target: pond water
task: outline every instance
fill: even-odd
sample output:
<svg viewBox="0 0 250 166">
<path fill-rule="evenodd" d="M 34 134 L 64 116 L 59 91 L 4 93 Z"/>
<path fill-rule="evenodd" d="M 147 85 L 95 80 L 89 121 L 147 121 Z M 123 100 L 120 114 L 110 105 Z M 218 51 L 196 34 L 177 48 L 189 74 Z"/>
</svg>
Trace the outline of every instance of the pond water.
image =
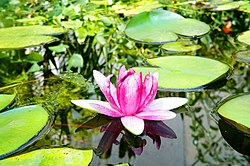
<svg viewBox="0 0 250 166">
<path fill-rule="evenodd" d="M 249 96 L 250 83 L 249 58 L 250 32 L 249 2 L 224 2 L 218 3 L 212 2 L 206 3 L 157 1 L 129 2 L 118 1 L 110 2 L 102 1 L 80 2 L 71 0 L 60 2 L 36 2 L 8 1 L 0 2 L 0 71 L 0 137 L 0 165 L 9 165 L 4 162 L 13 157 L 42 149 L 63 148 L 79 149 L 83 152 L 91 151 L 89 159 L 84 155 L 84 160 L 91 160 L 90 166 L 114 165 L 125 164 L 139 166 L 149 165 L 190 166 L 217 165 L 250 165 Z M 187 98 L 188 102 L 180 107 L 173 110 L 177 115 L 174 119 L 159 121 L 144 120 L 145 126 L 143 134 L 132 134 L 119 118 L 113 118 L 76 106 L 72 100 L 86 99 L 107 101 L 97 84 L 97 80 L 93 76 L 93 70 L 99 71 L 105 75 L 114 74 L 111 79 L 112 83 L 125 81 L 130 75 L 120 79 L 118 71 L 122 66 L 131 67 L 137 72 L 142 71 L 144 76 L 150 71 L 159 73 L 158 89 L 156 98 L 171 97 L 178 97 Z M 247 98 L 237 101 L 229 106 L 238 113 L 232 115 L 224 110 L 218 111 L 228 100 L 244 96 Z M 51 158 L 39 150 L 40 154 L 36 154 L 30 158 L 40 160 L 49 165 Z M 76 164 L 79 159 L 72 156 L 64 162 L 64 157 L 56 156 L 62 164 L 69 162 Z M 20 165 L 19 161 L 14 161 L 14 165 Z M 149 4 L 144 9 L 142 3 Z M 29 158 L 25 163 L 32 163 Z M 148 85 L 153 89 L 153 83 Z M 72 152 L 62 152 L 67 155 Z M 5 153 L 7 147 L 11 149 Z M 159 10 L 150 10 L 161 7 Z M 39 116 L 34 110 L 39 111 Z M 152 80 L 158 76 L 154 75 Z M 18 145 L 13 144 L 18 141 Z"/>
</svg>

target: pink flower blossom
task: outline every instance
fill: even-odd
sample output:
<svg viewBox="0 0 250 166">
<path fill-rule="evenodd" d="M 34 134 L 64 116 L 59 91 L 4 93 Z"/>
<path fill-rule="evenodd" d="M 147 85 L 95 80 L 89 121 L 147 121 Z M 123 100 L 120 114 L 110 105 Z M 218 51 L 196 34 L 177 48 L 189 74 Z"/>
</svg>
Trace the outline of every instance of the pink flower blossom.
<svg viewBox="0 0 250 166">
<path fill-rule="evenodd" d="M 105 96 L 108 102 L 101 101 L 95 100 L 74 100 L 72 101 L 74 104 L 87 109 L 95 110 L 101 114 L 113 117 L 120 117 L 123 125 L 127 130 L 136 135 L 140 135 L 143 131 L 145 125 L 144 120 L 151 120 L 155 121 L 172 119 L 176 117 L 176 114 L 170 110 L 178 107 L 185 104 L 188 100 L 186 98 L 174 97 L 168 97 L 164 98 L 154 99 L 156 95 L 158 87 L 158 74 L 157 72 L 153 74 L 149 72 L 145 77 L 143 81 L 142 77 L 142 73 L 137 74 L 132 68 L 127 70 L 123 65 L 118 73 L 118 78 L 117 82 L 116 87 L 110 82 L 111 75 L 106 77 L 98 71 L 94 70 L 93 72 L 95 80 L 99 86 L 101 90 Z"/>
</svg>

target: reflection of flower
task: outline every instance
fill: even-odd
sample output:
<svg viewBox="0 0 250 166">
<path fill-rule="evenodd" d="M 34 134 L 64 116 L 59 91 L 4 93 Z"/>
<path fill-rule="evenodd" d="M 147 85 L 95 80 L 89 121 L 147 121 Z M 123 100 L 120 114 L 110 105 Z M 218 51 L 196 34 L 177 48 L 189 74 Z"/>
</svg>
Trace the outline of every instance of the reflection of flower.
<svg viewBox="0 0 250 166">
<path fill-rule="evenodd" d="M 161 138 L 159 137 L 172 138 L 170 139 L 176 138 L 176 133 L 175 135 L 174 131 L 161 121 L 150 121 L 146 120 L 145 123 L 145 129 L 142 135 L 138 136 L 134 135 L 129 132 L 125 130 L 119 118 L 115 118 L 107 125 L 102 127 L 102 131 L 104 131 L 104 133 L 100 141 L 98 146 L 95 150 L 96 155 L 101 156 L 107 152 L 112 148 L 112 144 L 120 144 L 119 152 L 119 156 L 122 157 L 124 156 L 126 151 L 131 155 L 140 155 L 143 151 L 143 147 L 147 144 L 146 139 L 143 138 L 143 134 L 148 136 L 154 141 L 152 142 L 156 144 L 157 149 L 160 149 L 161 143 Z M 122 133 L 122 137 L 119 143 L 117 140 L 120 133 Z M 124 130 L 124 132 L 121 131 Z"/>
<path fill-rule="evenodd" d="M 155 121 L 171 119 L 177 115 L 173 112 L 169 111 L 170 110 L 179 107 L 187 102 L 187 98 L 172 97 L 166 98 L 162 98 L 154 100 L 158 87 L 158 73 L 148 73 L 145 77 L 143 82 L 142 77 L 142 73 L 138 74 L 132 69 L 126 70 L 124 66 L 119 70 L 118 77 L 116 87 L 110 82 L 111 74 L 107 78 L 99 72 L 94 70 L 93 72 L 95 80 L 108 101 L 109 102 L 105 102 L 96 100 L 72 100 L 73 103 L 84 108 L 95 110 L 102 114 L 113 117 L 120 117 L 122 125 L 129 131 L 135 135 L 140 135 L 144 130 L 145 125 L 144 120 L 151 120 Z"/>
</svg>

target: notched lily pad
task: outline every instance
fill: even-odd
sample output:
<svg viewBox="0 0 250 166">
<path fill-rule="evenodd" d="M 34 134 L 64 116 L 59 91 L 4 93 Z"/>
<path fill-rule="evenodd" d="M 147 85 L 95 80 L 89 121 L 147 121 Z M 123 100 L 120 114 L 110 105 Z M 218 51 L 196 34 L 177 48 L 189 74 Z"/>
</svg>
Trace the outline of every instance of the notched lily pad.
<svg viewBox="0 0 250 166">
<path fill-rule="evenodd" d="M 38 105 L 30 105 L 32 106 L 27 106 L 13 109 L 0 113 L 0 159 L 4 158 L 17 152 L 25 148 L 32 143 L 38 139 L 47 129 L 49 125 L 50 119 L 51 121 L 50 116 L 48 112 L 42 107 Z"/>
<path fill-rule="evenodd" d="M 185 43 L 177 41 L 178 42 L 171 42 L 163 44 L 161 48 L 169 52 L 180 52 L 178 53 L 185 52 L 190 52 L 195 51 L 201 48 L 201 46 L 199 45 L 186 45 Z"/>
<path fill-rule="evenodd" d="M 15 98 L 16 94 L 0 94 L 0 112 L 2 110 L 12 103 Z"/>
<path fill-rule="evenodd" d="M 221 118 L 222 118 L 226 121 L 234 126 L 239 130 L 249 135 L 250 135 L 250 94 L 248 93 L 244 94 L 230 97 L 221 102 L 221 103 L 216 110 Z"/>
<path fill-rule="evenodd" d="M 250 63 L 250 50 L 246 50 L 242 51 L 239 51 L 233 55 L 233 58 L 237 61 L 241 62 Z"/>
<path fill-rule="evenodd" d="M 159 72 L 159 79 L 158 83 L 161 90 L 172 91 L 192 91 L 213 88 L 212 84 L 217 85 L 215 84 L 222 81 L 220 80 L 226 80 L 226 78 L 229 74 L 231 69 L 228 65 L 213 59 L 206 58 L 194 56 L 169 56 L 165 57 L 157 58 L 153 59 L 149 59 L 148 62 L 153 65 L 159 67 L 136 67 L 134 68 L 137 72 L 142 71 L 144 75 L 149 72 Z"/>
<path fill-rule="evenodd" d="M 55 148 L 51 149 L 44 149 L 32 151 L 31 152 L 8 158 L 0 161 L 0 165 L 29 165 L 36 166 L 47 165 L 51 165 L 57 166 L 55 165 L 66 166 L 88 166 L 92 159 L 93 154 L 93 150 L 82 150 L 67 148 Z"/>
<path fill-rule="evenodd" d="M 37 26 L 22 26 L 6 28 L 0 28 L 0 49 L 20 49 L 28 47 L 35 46 L 56 41 L 58 39 L 53 36 L 55 36 L 64 33 L 64 30 L 61 28 L 54 28 L 51 26 L 41 26 L 35 25 Z"/>
<path fill-rule="evenodd" d="M 153 44 L 162 44 L 168 42 L 175 41 L 178 39 L 178 35 L 191 38 L 196 38 L 205 35 L 211 29 L 208 25 L 200 21 L 193 19 L 186 19 L 180 15 L 173 12 L 168 11 L 164 10 L 154 10 L 150 12 L 143 12 L 133 17 L 128 24 L 125 30 L 125 34 L 131 39 L 139 42 Z"/>
<path fill-rule="evenodd" d="M 247 31 L 246 31 L 241 34 L 237 37 L 238 41 L 244 43 L 248 45 L 250 45 L 250 30 L 249 30 Z"/>
</svg>

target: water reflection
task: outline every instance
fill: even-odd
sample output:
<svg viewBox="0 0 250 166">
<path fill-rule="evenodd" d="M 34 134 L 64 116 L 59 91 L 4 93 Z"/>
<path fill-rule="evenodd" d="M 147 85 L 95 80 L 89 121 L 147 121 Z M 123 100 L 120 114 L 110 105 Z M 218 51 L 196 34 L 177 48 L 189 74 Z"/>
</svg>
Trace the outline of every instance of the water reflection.
<svg viewBox="0 0 250 166">
<path fill-rule="evenodd" d="M 221 133 L 223 137 L 231 147 L 232 147 L 238 152 L 242 154 L 250 156 L 250 136 L 245 134 L 242 132 L 238 130 L 233 126 L 231 125 L 227 122 L 221 119 L 220 118 L 218 125 L 219 123 L 219 126 Z"/>
<path fill-rule="evenodd" d="M 146 146 L 147 142 L 145 138 L 147 136 L 152 139 L 153 143 L 155 144 L 157 149 L 160 149 L 161 145 L 161 137 L 173 139 L 177 137 L 174 131 L 164 123 L 161 121 L 155 121 L 145 120 L 145 127 L 143 133 L 140 135 L 135 135 L 130 132 L 124 128 L 121 122 L 120 118 L 112 118 L 99 114 L 90 120 L 85 123 L 79 128 L 76 131 L 82 130 L 83 128 L 88 129 L 97 127 L 102 126 L 100 131 L 104 133 L 99 143 L 98 147 L 94 150 L 96 155 L 103 158 L 107 158 L 110 157 L 112 146 L 114 144 L 119 145 L 119 156 L 120 158 L 124 157 L 127 151 L 129 157 L 140 155 L 142 154 L 144 146 Z M 122 135 L 119 141 L 117 140 L 119 135 Z"/>
</svg>

